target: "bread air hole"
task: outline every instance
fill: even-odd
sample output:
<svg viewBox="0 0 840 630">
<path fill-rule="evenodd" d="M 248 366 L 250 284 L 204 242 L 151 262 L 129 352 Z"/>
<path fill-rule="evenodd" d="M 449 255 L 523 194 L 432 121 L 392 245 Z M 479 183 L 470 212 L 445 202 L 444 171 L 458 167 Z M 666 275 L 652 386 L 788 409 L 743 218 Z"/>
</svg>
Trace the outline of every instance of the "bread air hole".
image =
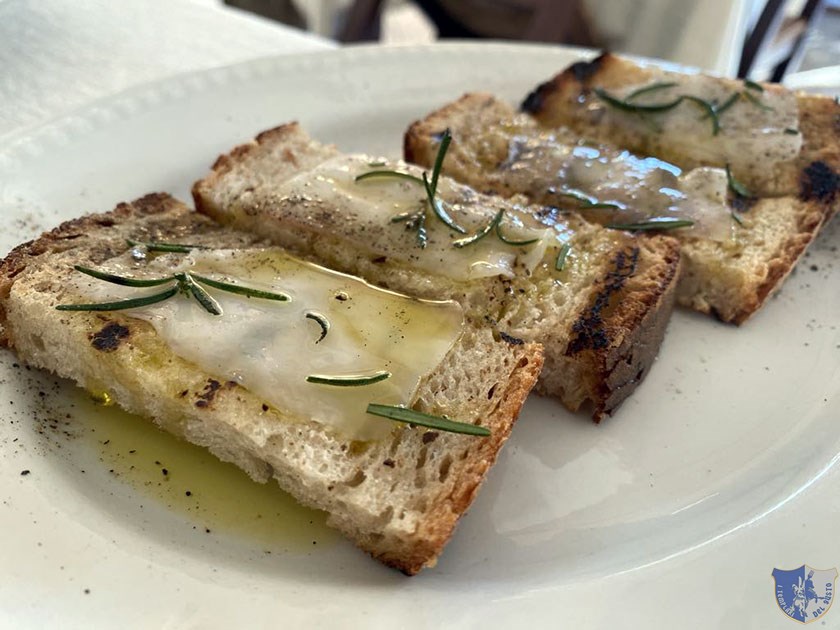
<svg viewBox="0 0 840 630">
<path fill-rule="evenodd" d="M 449 474 L 452 462 L 452 456 L 447 454 L 443 458 L 440 464 L 439 469 L 439 481 L 444 482 L 447 478 Z"/>
<path fill-rule="evenodd" d="M 416 469 L 421 469 L 425 466 L 427 458 L 428 450 L 428 446 L 423 446 L 420 450 L 418 454 L 417 464 L 416 465 Z"/>
<path fill-rule="evenodd" d="M 359 470 L 355 474 L 351 479 L 346 482 L 345 481 L 345 485 L 352 488 L 360 486 L 366 479 L 366 475 L 363 471 Z"/>
</svg>

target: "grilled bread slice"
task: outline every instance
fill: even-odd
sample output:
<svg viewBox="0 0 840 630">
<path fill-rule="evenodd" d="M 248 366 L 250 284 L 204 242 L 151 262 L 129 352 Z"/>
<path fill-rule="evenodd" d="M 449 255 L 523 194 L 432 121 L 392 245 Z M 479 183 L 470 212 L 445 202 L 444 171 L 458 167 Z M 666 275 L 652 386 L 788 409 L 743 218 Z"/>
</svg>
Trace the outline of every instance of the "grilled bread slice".
<svg viewBox="0 0 840 630">
<path fill-rule="evenodd" d="M 78 295 L 79 275 L 74 264 L 100 269 L 126 254 L 128 239 L 147 242 L 166 241 L 245 252 L 264 247 L 255 236 L 222 227 L 166 195 L 155 194 L 119 206 L 111 212 L 75 219 L 13 250 L 0 265 L 0 341 L 32 366 L 48 369 L 94 392 L 107 391 L 124 409 L 152 419 L 157 425 L 243 468 L 255 481 L 266 482 L 273 478 L 303 504 L 329 512 L 329 523 L 382 562 L 409 574 L 433 565 L 496 458 L 543 363 L 538 344 L 513 345 L 496 339 L 485 325 L 467 320 L 461 334 L 439 365 L 420 381 L 415 408 L 487 427 L 490 437 L 464 436 L 382 420 L 386 427 L 384 436 L 362 442 L 303 416 L 291 417 L 252 391 L 175 354 L 167 340 L 134 311 L 74 312 L 55 310 L 58 304 L 86 302 L 86 295 Z M 210 330 L 214 317 L 189 304 L 183 307 L 197 309 L 198 326 Z M 312 340 L 288 339 L 306 353 Z"/>
<path fill-rule="evenodd" d="M 446 202 L 454 220 L 465 222 L 467 234 L 477 234 L 496 213 L 529 226 L 536 225 L 551 232 L 543 253 L 503 243 L 500 235 L 484 234 L 482 255 L 471 247 L 453 247 L 452 237 L 460 237 L 429 212 L 424 224 L 428 231 L 428 248 L 419 247 L 415 240 L 417 224 L 406 226 L 388 200 L 424 203 L 420 169 L 396 162 L 387 164 L 369 157 L 347 158 L 335 149 L 312 140 L 295 122 L 259 134 L 254 141 L 218 158 L 209 176 L 195 184 L 193 191 L 197 209 L 215 219 L 255 233 L 326 266 L 360 276 L 377 285 L 420 297 L 456 300 L 498 336 L 512 344 L 537 341 L 545 347 L 545 364 L 537 390 L 557 397 L 573 411 L 590 402 L 596 422 L 614 410 L 638 385 L 656 357 L 671 310 L 679 264 L 676 241 L 667 237 L 641 238 L 589 224 L 574 213 L 564 214 L 549 208 L 519 205 L 499 198 L 481 195 L 442 176 L 437 196 Z M 476 277 L 454 273 L 459 269 L 484 265 L 481 256 L 498 257 L 517 254 L 508 270 Z M 354 181 L 357 175 L 390 167 L 413 178 Z M 531 266 L 521 263 L 530 256 Z"/>
<path fill-rule="evenodd" d="M 687 169 L 704 165 L 724 167 L 729 163 L 735 176 L 756 196 L 797 196 L 818 206 L 829 216 L 837 212 L 840 201 L 840 104 L 830 97 L 791 92 L 780 86 L 668 71 L 653 65 L 639 63 L 608 53 L 587 62 L 578 62 L 534 90 L 523 102 L 522 110 L 531 114 L 545 127 L 567 126 L 586 139 L 610 143 L 641 154 L 655 156 Z M 685 101 L 661 113 L 624 111 L 605 100 L 612 96 L 625 98 L 635 91 L 669 83 L 678 84 L 671 88 L 653 89 L 630 100 L 642 104 L 666 104 L 682 94 L 704 99 L 719 112 L 717 134 L 711 123 L 712 119 L 697 101 Z M 674 120 L 678 125 L 669 129 L 669 122 Z"/>
<path fill-rule="evenodd" d="M 565 127 L 546 129 L 528 114 L 516 112 L 513 107 L 489 94 L 470 94 L 433 112 L 407 129 L 404 141 L 405 159 L 429 167 L 435 159 L 442 130 L 449 128 L 453 138 L 443 169 L 445 173 L 477 189 L 505 196 L 524 194 L 534 203 L 579 207 L 580 201 L 562 194 L 563 187 L 582 177 L 570 175 L 573 166 L 592 170 L 594 159 L 626 163 L 628 155 L 606 144 L 607 133 L 599 133 L 599 142 L 581 143 L 577 132 Z M 676 293 L 679 304 L 739 325 L 754 314 L 781 285 L 827 218 L 823 203 L 794 195 L 745 199 L 730 196 L 709 204 L 699 221 L 723 222 L 715 236 L 697 229 L 703 226 L 673 230 L 670 234 L 680 240 L 683 269 Z M 626 182 L 628 189 L 622 198 L 644 204 L 648 190 L 637 190 L 637 176 L 647 174 L 640 168 Z M 704 177 L 726 182 L 725 172 L 699 168 L 695 174 Z M 594 222 L 616 218 L 596 207 L 584 215 Z M 596 183 L 609 196 L 617 191 Z M 622 187 L 621 179 L 608 184 Z M 678 179 L 661 169 L 675 183 Z M 659 166 L 644 166 L 652 170 Z"/>
</svg>

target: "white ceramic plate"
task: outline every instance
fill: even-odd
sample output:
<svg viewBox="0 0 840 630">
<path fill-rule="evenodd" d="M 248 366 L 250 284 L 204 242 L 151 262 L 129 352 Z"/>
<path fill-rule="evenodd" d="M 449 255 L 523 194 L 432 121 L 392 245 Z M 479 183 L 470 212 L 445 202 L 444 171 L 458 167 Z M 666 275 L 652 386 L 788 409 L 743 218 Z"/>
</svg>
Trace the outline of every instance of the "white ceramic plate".
<svg viewBox="0 0 840 630">
<path fill-rule="evenodd" d="M 0 351 L 0 625 L 19 627 L 294 627 L 300 625 L 502 627 L 526 620 L 554 627 L 793 628 L 775 604 L 771 569 L 840 566 L 840 476 L 835 465 L 840 444 L 840 270 L 835 259 L 840 236 L 836 223 L 825 232 L 776 298 L 740 330 L 691 313 L 676 313 L 655 366 L 639 391 L 601 427 L 569 414 L 551 400 L 530 399 L 500 461 L 436 567 L 410 579 L 381 567 L 343 541 L 330 538 L 310 513 L 285 507 L 267 518 L 290 530 L 279 535 L 249 534 L 250 498 L 224 516 L 173 499 L 195 482 L 195 496 L 218 507 L 216 482 L 203 484 L 191 471 L 209 463 L 180 464 L 179 449 L 146 434 L 118 432 L 113 414 L 93 405 L 71 385 L 15 366 L 12 354 Z M 61 221 L 160 189 L 186 199 L 190 183 L 204 174 L 216 155 L 266 128 L 296 118 L 315 137 L 343 148 L 398 156 L 406 124 L 467 90 L 490 90 L 514 102 L 581 54 L 568 48 L 496 45 L 449 45 L 430 48 L 362 48 L 263 60 L 180 77 L 131 90 L 7 141 L 0 149 L 1 252 Z M 139 473 L 128 464 L 132 438 L 148 469 Z M 840 610 L 830 610 L 821 621 L 840 628 Z M 159 495 L 161 483 L 180 484 L 175 493 Z M 271 504 L 263 495 L 252 500 L 260 510 Z M 109 452 L 112 431 L 119 454 Z"/>
</svg>

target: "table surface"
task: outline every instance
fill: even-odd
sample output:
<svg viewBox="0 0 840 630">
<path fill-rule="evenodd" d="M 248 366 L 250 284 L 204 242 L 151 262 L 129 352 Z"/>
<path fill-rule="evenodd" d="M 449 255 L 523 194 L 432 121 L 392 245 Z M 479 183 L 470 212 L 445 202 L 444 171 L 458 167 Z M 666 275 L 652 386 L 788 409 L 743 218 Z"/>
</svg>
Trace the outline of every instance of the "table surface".
<svg viewBox="0 0 840 630">
<path fill-rule="evenodd" d="M 336 46 L 329 40 L 207 1 L 183 0 L 37 0 L 0 0 L 0 136 L 24 130 L 97 99 L 135 85 L 178 73 L 234 63 L 261 56 L 326 49 Z"/>
</svg>

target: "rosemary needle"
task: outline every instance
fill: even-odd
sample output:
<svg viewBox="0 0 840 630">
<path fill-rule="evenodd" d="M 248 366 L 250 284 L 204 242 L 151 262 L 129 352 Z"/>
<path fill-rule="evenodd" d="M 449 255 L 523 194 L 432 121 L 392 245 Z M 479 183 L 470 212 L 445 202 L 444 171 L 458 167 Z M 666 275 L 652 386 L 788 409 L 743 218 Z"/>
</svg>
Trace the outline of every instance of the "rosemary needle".
<svg viewBox="0 0 840 630">
<path fill-rule="evenodd" d="M 354 178 L 355 183 L 370 179 L 381 178 L 391 178 L 407 180 L 421 185 L 423 184 L 423 180 L 412 174 L 394 170 L 373 170 L 359 175 Z"/>
<path fill-rule="evenodd" d="M 421 412 L 405 407 L 370 403 L 367 408 L 367 413 L 387 418 L 396 421 L 436 429 L 447 432 L 486 437 L 491 435 L 490 430 L 485 427 L 450 420 L 446 418 Z"/>
<path fill-rule="evenodd" d="M 538 242 L 541 238 L 535 238 L 517 241 L 507 238 L 502 231 L 502 221 L 504 210 L 500 210 L 502 216 L 500 216 L 498 221 L 495 226 L 496 235 L 499 239 L 499 240 L 508 245 L 515 246 L 526 246 Z"/>
<path fill-rule="evenodd" d="M 159 278 L 153 279 L 142 279 L 130 278 L 96 270 L 79 265 L 74 265 L 74 269 L 88 276 L 114 284 L 123 286 L 136 287 L 146 287 L 157 286 L 174 281 L 172 277 Z"/>
<path fill-rule="evenodd" d="M 436 197 L 436 185 L 437 173 L 433 171 L 432 182 L 430 183 L 425 172 L 422 174 L 422 180 L 427 196 L 428 203 L 437 217 L 448 227 L 461 234 L 467 234 L 466 230 L 455 222 L 446 211 L 441 200 Z"/>
<path fill-rule="evenodd" d="M 214 298 L 204 289 L 199 285 L 196 282 L 188 272 L 174 274 L 173 276 L 178 282 L 178 288 L 182 292 L 193 296 L 196 300 L 208 313 L 219 316 L 223 314 L 222 308 Z"/>
<path fill-rule="evenodd" d="M 452 137 L 449 128 L 446 128 L 442 134 L 438 151 L 433 167 L 431 182 L 432 197 L 436 194 L 438 180 L 446 154 L 451 143 Z"/>
<path fill-rule="evenodd" d="M 323 315 L 314 311 L 308 311 L 305 315 L 306 318 L 315 321 L 321 327 L 321 336 L 314 342 L 317 344 L 321 342 L 327 335 L 331 327 L 329 320 Z"/>
<path fill-rule="evenodd" d="M 474 244 L 482 239 L 495 229 L 501 220 L 505 210 L 500 210 L 483 228 L 474 234 L 467 237 L 455 240 L 452 244 L 456 247 L 459 248 Z"/>
<path fill-rule="evenodd" d="M 764 88 L 758 83 L 749 79 L 744 79 L 744 85 L 746 88 L 760 92 L 764 92 Z"/>
<path fill-rule="evenodd" d="M 635 223 L 613 224 L 609 224 L 605 226 L 610 229 L 614 229 L 632 231 L 643 231 L 666 230 L 674 229 L 693 226 L 694 222 L 690 220 L 678 219 L 666 219 L 654 219 Z"/>
<path fill-rule="evenodd" d="M 383 370 L 370 375 L 364 376 L 358 375 L 346 376 L 324 375 L 310 375 L 306 377 L 306 382 L 318 384 L 343 387 L 364 386 L 373 384 L 390 378 L 393 375 L 387 371 Z"/>
<path fill-rule="evenodd" d="M 179 289 L 176 285 L 162 292 L 148 296 L 112 302 L 84 304 L 64 304 L 56 306 L 56 309 L 62 311 L 114 311 L 138 308 L 167 300 L 177 294 Z"/>
<path fill-rule="evenodd" d="M 728 187 L 737 195 L 741 197 L 750 197 L 752 196 L 746 186 L 736 179 L 731 172 L 729 164 L 726 164 L 725 169 Z"/>
<path fill-rule="evenodd" d="M 564 243 L 560 249 L 558 253 L 557 257 L 555 261 L 555 269 L 558 271 L 563 271 L 565 268 L 567 257 L 571 250 L 571 245 L 568 243 Z"/>
<path fill-rule="evenodd" d="M 145 247 L 148 251 L 153 252 L 188 253 L 193 249 L 207 249 L 207 246 L 162 242 L 149 242 L 135 241 L 127 238 L 126 241 L 132 247 L 140 246 Z"/>
<path fill-rule="evenodd" d="M 659 82 L 636 89 L 625 97 L 625 101 L 630 101 L 642 95 L 653 92 L 674 87 L 678 85 L 676 82 Z"/>
</svg>

